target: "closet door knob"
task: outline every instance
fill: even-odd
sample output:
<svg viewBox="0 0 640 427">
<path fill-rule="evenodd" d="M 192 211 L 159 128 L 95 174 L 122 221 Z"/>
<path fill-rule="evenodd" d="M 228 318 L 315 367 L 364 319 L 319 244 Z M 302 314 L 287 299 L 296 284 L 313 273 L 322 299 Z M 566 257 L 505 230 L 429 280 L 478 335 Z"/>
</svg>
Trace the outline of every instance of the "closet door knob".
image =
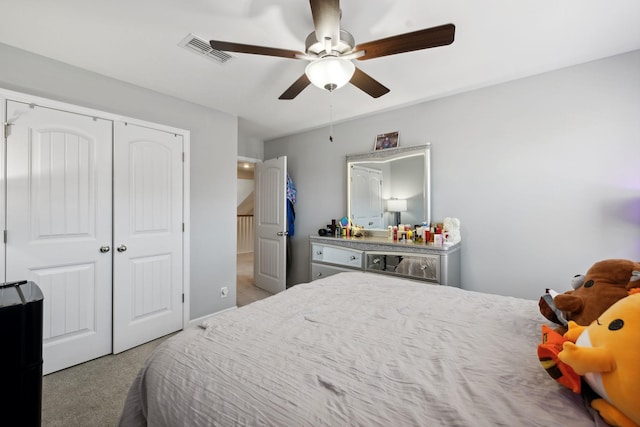
<svg viewBox="0 0 640 427">
<path fill-rule="evenodd" d="M 123 252 L 127 250 L 127 247 L 124 245 L 120 245 L 117 249 L 118 252 Z"/>
<path fill-rule="evenodd" d="M 110 246 L 101 246 L 100 249 L 99 249 L 101 253 L 106 253 L 110 251 Z"/>
</svg>

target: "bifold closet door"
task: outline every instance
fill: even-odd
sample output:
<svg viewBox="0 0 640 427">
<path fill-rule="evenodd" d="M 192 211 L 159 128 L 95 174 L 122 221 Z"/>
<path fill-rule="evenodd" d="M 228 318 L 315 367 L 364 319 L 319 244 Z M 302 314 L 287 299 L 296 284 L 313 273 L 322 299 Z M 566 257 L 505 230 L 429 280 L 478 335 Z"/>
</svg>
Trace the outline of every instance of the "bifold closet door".
<svg viewBox="0 0 640 427">
<path fill-rule="evenodd" d="M 181 329 L 183 318 L 182 244 L 183 240 L 183 136 L 120 122 L 116 122 L 114 144 L 114 311 L 113 325 L 114 331 L 113 352 L 118 353 L 132 347 Z"/>
<path fill-rule="evenodd" d="M 44 374 L 112 353 L 112 258 L 110 250 L 112 234 L 112 121 L 7 100 L 6 118 L 11 127 L 7 142 L 7 209 L 6 280 L 32 280 L 42 289 L 44 296 L 43 342 Z"/>
</svg>

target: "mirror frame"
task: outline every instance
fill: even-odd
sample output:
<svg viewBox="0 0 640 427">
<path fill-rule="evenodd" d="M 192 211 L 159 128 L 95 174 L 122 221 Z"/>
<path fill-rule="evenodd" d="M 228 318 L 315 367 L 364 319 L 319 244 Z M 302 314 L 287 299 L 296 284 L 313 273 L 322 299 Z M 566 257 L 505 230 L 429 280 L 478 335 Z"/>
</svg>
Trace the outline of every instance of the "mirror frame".
<svg viewBox="0 0 640 427">
<path fill-rule="evenodd" d="M 431 222 L 431 152 L 430 154 L 431 143 L 414 146 L 393 148 L 358 154 L 346 155 L 347 171 L 347 216 L 351 219 L 351 164 L 363 163 L 386 162 L 411 156 L 424 155 L 424 173 L 425 181 L 423 187 L 424 211 L 425 220 L 429 225 Z M 377 229 L 369 229 L 369 231 L 387 233 L 387 230 Z"/>
</svg>

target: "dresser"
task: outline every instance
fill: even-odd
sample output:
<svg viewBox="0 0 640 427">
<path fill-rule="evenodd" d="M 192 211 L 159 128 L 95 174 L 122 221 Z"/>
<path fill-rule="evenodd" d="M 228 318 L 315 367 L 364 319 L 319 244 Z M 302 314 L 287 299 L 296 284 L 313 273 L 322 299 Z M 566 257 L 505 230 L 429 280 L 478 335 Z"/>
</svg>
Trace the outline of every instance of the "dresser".
<svg viewBox="0 0 640 427">
<path fill-rule="evenodd" d="M 436 246 L 410 242 L 403 243 L 379 237 L 336 237 L 310 236 L 309 240 L 310 256 L 310 281 L 345 271 L 352 271 L 356 270 L 397 276 L 442 285 L 460 287 L 461 283 L 460 243 L 448 246 Z"/>
</svg>

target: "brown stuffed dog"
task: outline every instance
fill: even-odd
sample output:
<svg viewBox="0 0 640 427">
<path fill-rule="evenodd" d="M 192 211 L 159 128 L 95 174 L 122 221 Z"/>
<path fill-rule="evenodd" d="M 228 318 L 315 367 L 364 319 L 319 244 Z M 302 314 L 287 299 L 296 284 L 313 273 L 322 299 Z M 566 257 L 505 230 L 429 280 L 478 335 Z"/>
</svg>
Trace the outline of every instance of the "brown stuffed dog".
<svg viewBox="0 0 640 427">
<path fill-rule="evenodd" d="M 584 276 L 579 275 L 574 277 L 572 284 L 575 289 L 556 296 L 553 301 L 556 308 L 564 312 L 564 317 L 582 326 L 587 326 L 596 319 L 615 302 L 628 295 L 628 291 L 633 288 L 640 288 L 640 262 L 621 259 L 611 259 L 597 262 L 590 268 Z M 562 335 L 568 330 L 563 325 L 555 329 Z"/>
</svg>

